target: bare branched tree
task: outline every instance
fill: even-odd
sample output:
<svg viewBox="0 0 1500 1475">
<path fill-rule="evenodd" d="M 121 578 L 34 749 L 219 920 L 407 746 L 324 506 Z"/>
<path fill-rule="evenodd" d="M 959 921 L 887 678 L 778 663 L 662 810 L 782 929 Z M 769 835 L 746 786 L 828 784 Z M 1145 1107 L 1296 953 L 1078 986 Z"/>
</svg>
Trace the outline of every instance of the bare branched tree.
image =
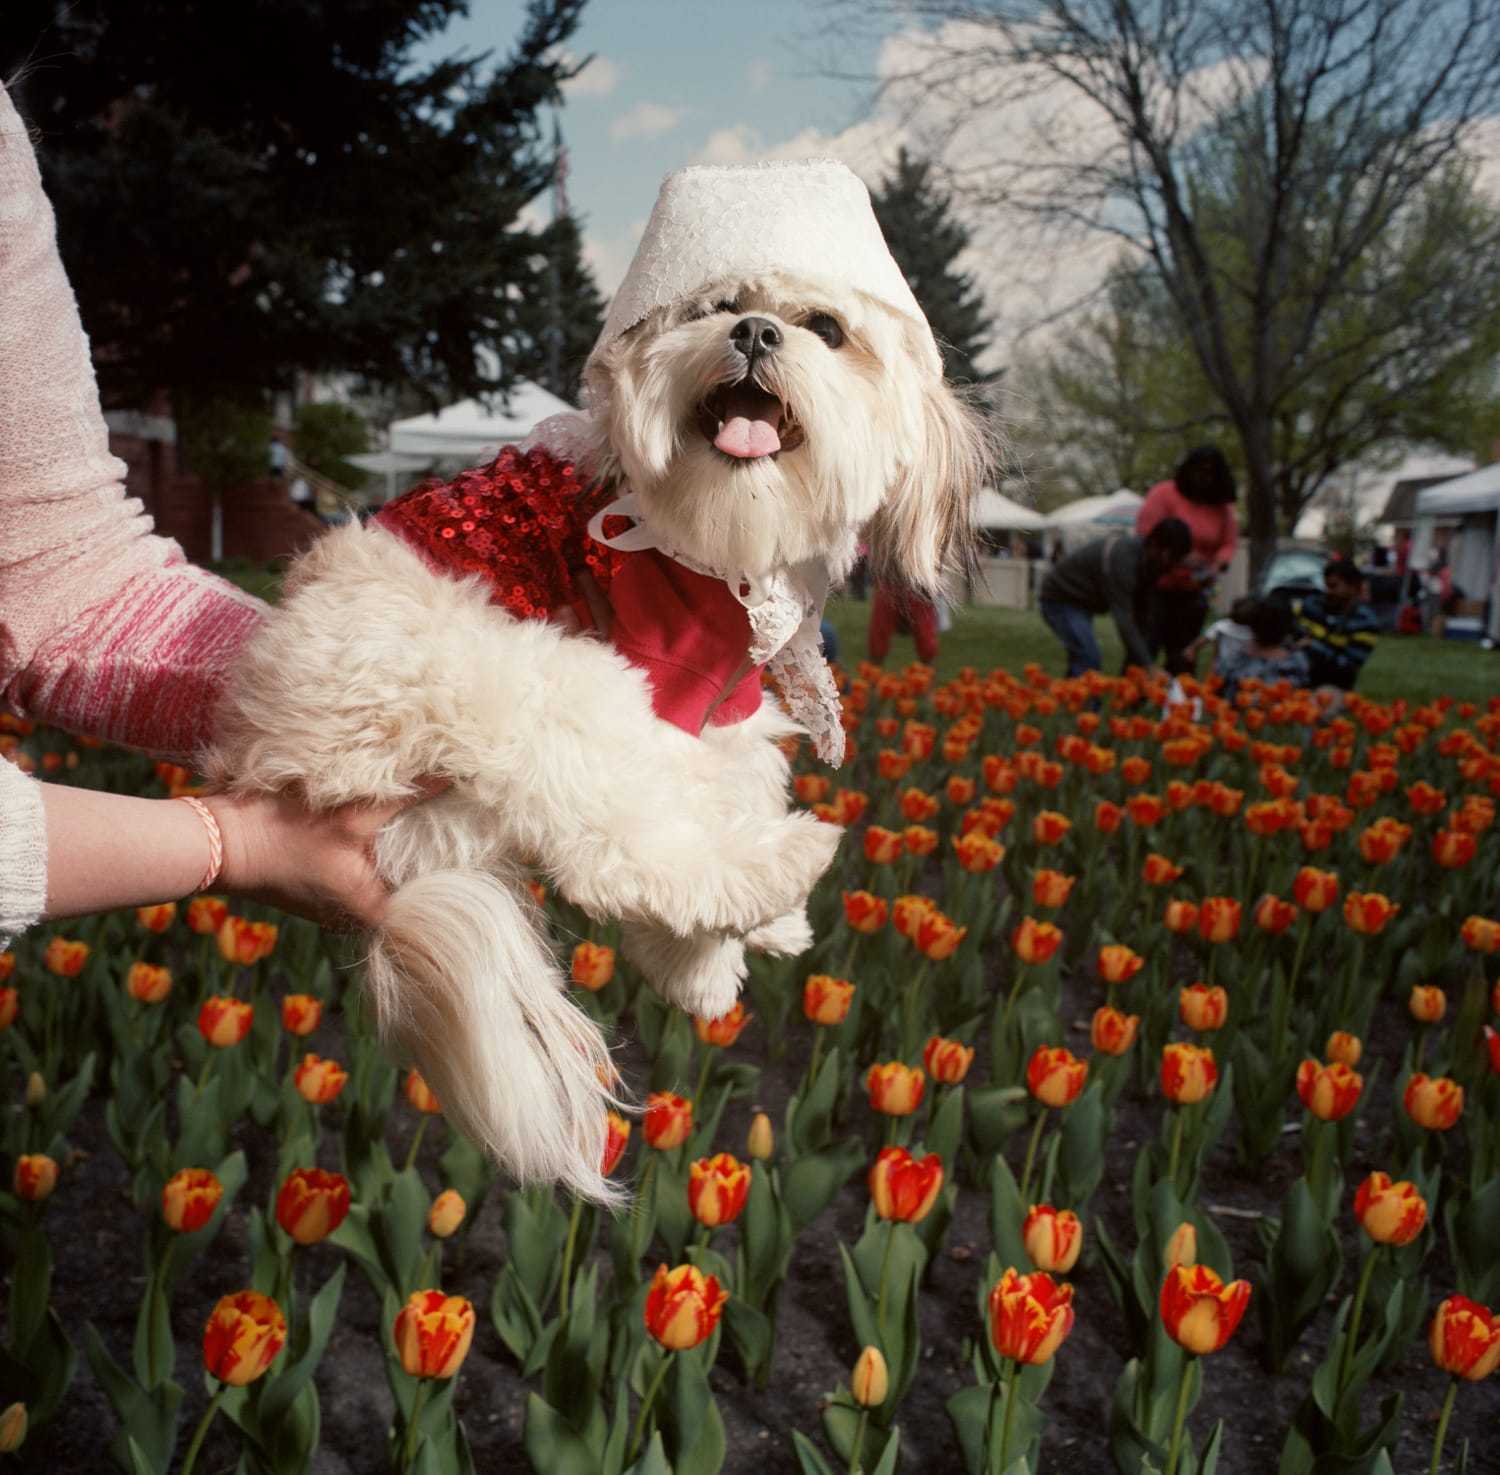
<svg viewBox="0 0 1500 1475">
<path fill-rule="evenodd" d="M 944 116 L 950 132 L 942 153 L 955 194 L 970 210 L 1003 209 L 1052 232 L 1113 235 L 1155 278 L 1235 437 L 1248 484 L 1248 528 L 1257 564 L 1320 475 L 1361 444 L 1354 421 L 1434 394 L 1435 368 L 1452 352 L 1493 353 L 1495 292 L 1474 289 L 1493 273 L 1500 223 L 1494 211 L 1466 208 L 1441 220 L 1445 192 L 1469 190 L 1473 159 L 1500 138 L 1500 7 L 1491 0 L 889 0 L 883 13 L 910 28 L 884 77 L 889 101 L 904 101 L 928 131 Z M 1300 422 L 1293 467 L 1284 433 L 1288 419 Z M 1423 249 L 1422 237 L 1452 246 L 1455 227 L 1465 251 Z M 1316 384 L 1316 410 L 1288 412 Z"/>
</svg>

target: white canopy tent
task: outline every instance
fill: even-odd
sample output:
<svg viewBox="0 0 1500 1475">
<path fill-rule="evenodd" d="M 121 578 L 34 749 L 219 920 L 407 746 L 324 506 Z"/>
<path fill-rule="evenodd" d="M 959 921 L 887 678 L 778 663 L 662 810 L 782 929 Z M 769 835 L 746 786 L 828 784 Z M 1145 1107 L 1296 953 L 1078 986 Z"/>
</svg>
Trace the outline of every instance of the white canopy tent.
<svg viewBox="0 0 1500 1475">
<path fill-rule="evenodd" d="M 430 460 L 463 460 L 471 463 L 495 455 L 502 446 L 524 440 L 539 422 L 551 416 L 573 410 L 572 406 L 531 381 L 517 381 L 506 404 L 498 396 L 493 409 L 476 399 L 462 401 L 431 414 L 416 416 L 394 422 L 390 428 L 389 451 L 397 455 L 423 456 Z"/>
<path fill-rule="evenodd" d="M 1110 494 L 1082 498 L 1066 504 L 1051 514 L 1046 525 L 1056 530 L 1089 525 L 1118 526 L 1132 526 L 1137 512 L 1144 499 L 1128 489 L 1122 489 Z"/>
<path fill-rule="evenodd" d="M 1000 531 L 1036 531 L 1048 526 L 1045 516 L 1007 497 L 995 489 L 985 487 L 979 492 L 975 506 L 974 525 L 979 528 Z"/>
<path fill-rule="evenodd" d="M 1494 464 L 1419 491 L 1416 498 L 1416 516 L 1410 557 L 1413 568 L 1427 569 L 1442 528 L 1447 544 L 1448 565 L 1453 583 L 1467 599 L 1488 602 L 1486 633 L 1491 639 L 1500 640 L 1500 464 Z"/>
</svg>

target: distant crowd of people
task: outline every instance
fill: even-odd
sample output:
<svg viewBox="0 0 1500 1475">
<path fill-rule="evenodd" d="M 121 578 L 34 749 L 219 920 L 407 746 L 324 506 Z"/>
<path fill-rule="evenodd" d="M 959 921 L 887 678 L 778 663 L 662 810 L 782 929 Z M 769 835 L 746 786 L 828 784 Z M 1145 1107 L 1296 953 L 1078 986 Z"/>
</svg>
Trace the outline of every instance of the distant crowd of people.
<svg viewBox="0 0 1500 1475">
<path fill-rule="evenodd" d="M 1152 486 L 1139 509 L 1133 531 L 1113 531 L 1055 558 L 1038 588 L 1039 614 L 1063 645 L 1068 677 L 1102 668 L 1102 657 L 1094 626 L 1097 616 L 1109 614 L 1125 649 L 1125 662 L 1159 676 L 1216 675 L 1231 696 L 1244 681 L 1285 682 L 1304 688 L 1350 692 L 1376 643 L 1380 622 L 1363 598 L 1364 578 L 1357 566 L 1345 558 L 1332 558 L 1323 569 L 1323 588 L 1298 598 L 1246 596 L 1236 600 L 1227 615 L 1205 628 L 1215 585 L 1227 571 L 1238 542 L 1235 481 L 1227 459 L 1216 446 L 1191 450 L 1170 478 Z M 920 661 L 935 662 L 943 612 L 934 604 L 876 585 L 872 590 L 867 652 L 873 662 L 884 662 L 896 633 L 911 634 Z"/>
</svg>

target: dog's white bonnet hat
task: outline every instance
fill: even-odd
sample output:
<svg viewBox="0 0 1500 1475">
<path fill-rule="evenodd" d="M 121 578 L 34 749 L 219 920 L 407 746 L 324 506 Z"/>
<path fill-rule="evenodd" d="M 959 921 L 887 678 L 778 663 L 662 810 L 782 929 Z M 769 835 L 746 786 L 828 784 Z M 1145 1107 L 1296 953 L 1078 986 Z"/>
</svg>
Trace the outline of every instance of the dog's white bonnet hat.
<svg viewBox="0 0 1500 1475">
<path fill-rule="evenodd" d="M 606 345 L 655 311 L 693 294 L 710 283 L 777 271 L 867 294 L 921 325 L 932 371 L 941 374 L 941 360 L 928 323 L 882 235 L 865 185 L 847 166 L 833 159 L 765 162 L 746 166 L 693 166 L 676 171 L 665 180 L 628 273 L 613 298 L 598 345 Z"/>
</svg>

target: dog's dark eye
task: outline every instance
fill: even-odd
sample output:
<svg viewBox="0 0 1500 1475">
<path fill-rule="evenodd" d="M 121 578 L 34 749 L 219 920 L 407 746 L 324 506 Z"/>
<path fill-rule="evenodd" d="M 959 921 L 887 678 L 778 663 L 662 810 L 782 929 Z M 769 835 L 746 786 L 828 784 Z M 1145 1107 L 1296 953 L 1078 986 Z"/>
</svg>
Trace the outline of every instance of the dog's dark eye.
<svg viewBox="0 0 1500 1475">
<path fill-rule="evenodd" d="M 714 309 L 714 313 L 738 313 L 740 310 L 738 305 L 735 301 L 725 300 L 715 304 Z"/>
<path fill-rule="evenodd" d="M 819 313 L 810 317 L 803 325 L 806 329 L 822 339 L 830 349 L 838 349 L 844 341 L 844 332 L 838 321 L 831 314 Z"/>
</svg>

